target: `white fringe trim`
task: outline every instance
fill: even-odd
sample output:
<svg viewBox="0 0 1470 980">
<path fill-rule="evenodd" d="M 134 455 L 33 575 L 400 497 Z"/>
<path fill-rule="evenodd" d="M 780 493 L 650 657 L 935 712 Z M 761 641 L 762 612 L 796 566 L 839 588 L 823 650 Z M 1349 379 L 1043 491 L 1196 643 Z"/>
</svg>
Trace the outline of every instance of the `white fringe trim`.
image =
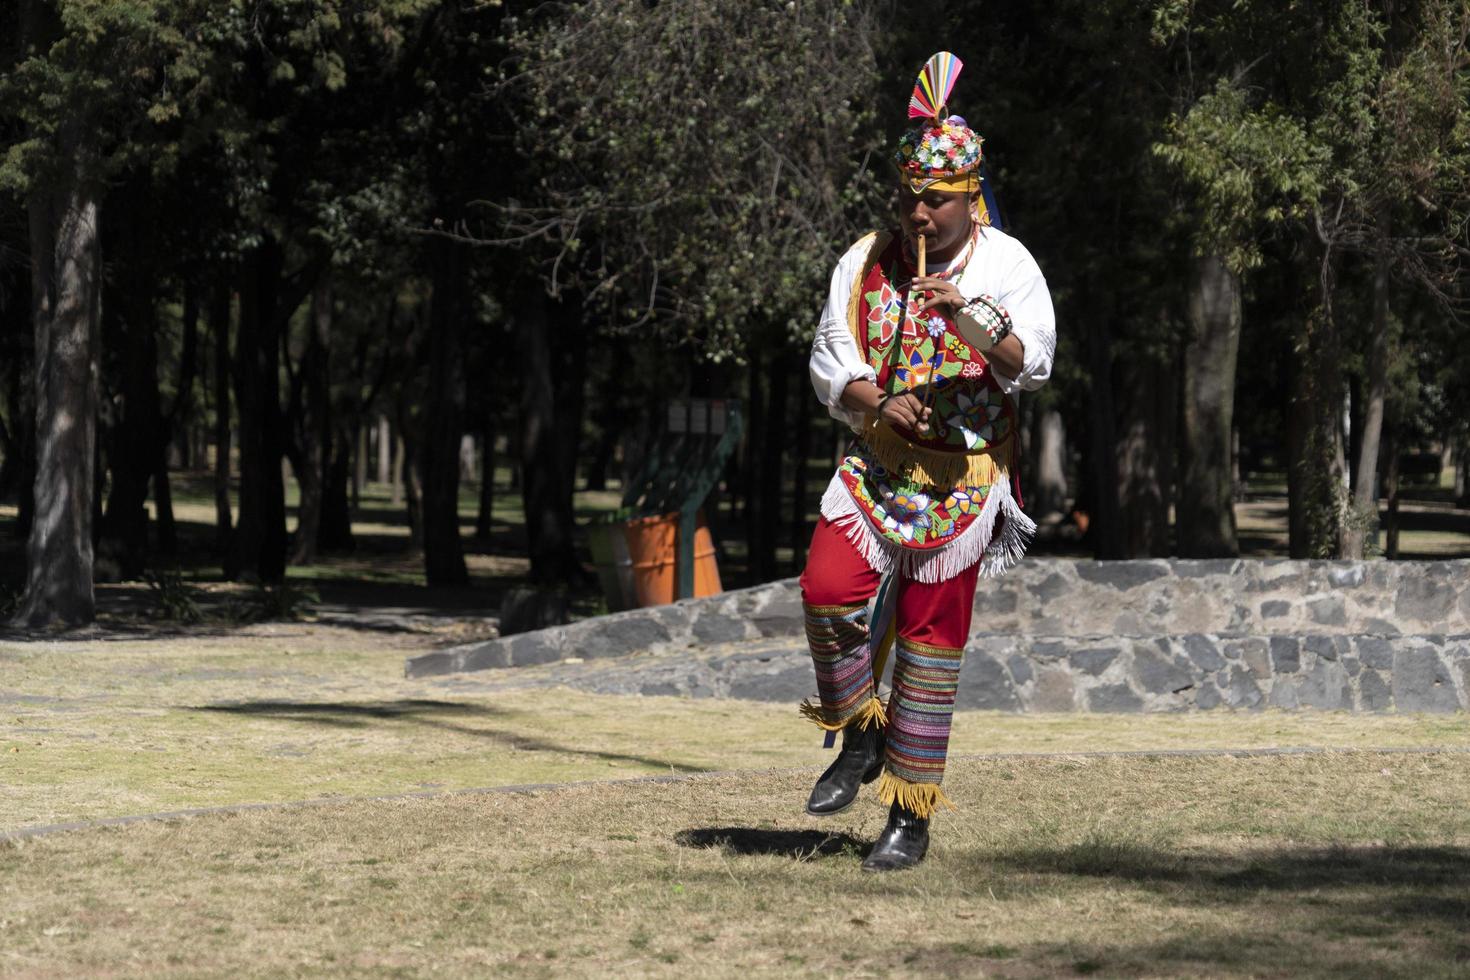
<svg viewBox="0 0 1470 980">
<path fill-rule="evenodd" d="M 992 485 L 984 505 L 971 525 L 941 548 L 921 551 L 895 544 L 878 531 L 855 501 L 838 473 L 833 477 L 821 500 L 820 513 L 842 531 L 872 569 L 881 575 L 896 570 L 906 578 L 929 584 L 953 578 L 979 561 L 982 577 L 997 577 L 1013 567 L 1022 556 L 1037 526 L 1017 505 L 1006 476 Z M 999 536 L 994 534 L 996 519 L 1005 517 Z"/>
</svg>

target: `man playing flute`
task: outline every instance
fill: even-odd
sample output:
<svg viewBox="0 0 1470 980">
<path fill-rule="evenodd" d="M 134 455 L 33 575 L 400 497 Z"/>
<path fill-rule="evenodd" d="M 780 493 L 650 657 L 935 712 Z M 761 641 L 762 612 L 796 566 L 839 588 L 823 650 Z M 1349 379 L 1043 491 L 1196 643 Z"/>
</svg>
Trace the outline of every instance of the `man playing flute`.
<svg viewBox="0 0 1470 980">
<path fill-rule="evenodd" d="M 1049 380 L 1055 346 L 1054 314 L 1045 278 L 1020 242 L 991 225 L 981 190 L 981 138 L 945 105 L 961 62 L 944 51 L 931 58 L 917 84 L 908 114 L 918 123 L 900 138 L 895 158 L 900 177 L 898 230 L 871 234 L 852 245 L 837 264 L 811 352 L 810 373 L 817 396 L 856 436 L 825 493 L 801 585 L 819 700 L 802 711 L 825 730 L 842 733 L 841 753 L 812 789 L 806 810 L 817 816 L 837 813 L 853 803 L 860 785 L 878 779 L 878 797 L 890 806 L 888 824 L 862 867 L 875 871 L 902 869 L 921 862 L 928 847 L 930 820 L 939 804 L 951 805 L 941 788 L 954 702 L 978 577 L 1000 575 L 1020 558 L 1036 525 L 1022 512 L 1018 481 L 1018 395 Z M 896 649 L 891 698 L 879 699 L 866 610 L 884 576 L 894 576 Z"/>
</svg>

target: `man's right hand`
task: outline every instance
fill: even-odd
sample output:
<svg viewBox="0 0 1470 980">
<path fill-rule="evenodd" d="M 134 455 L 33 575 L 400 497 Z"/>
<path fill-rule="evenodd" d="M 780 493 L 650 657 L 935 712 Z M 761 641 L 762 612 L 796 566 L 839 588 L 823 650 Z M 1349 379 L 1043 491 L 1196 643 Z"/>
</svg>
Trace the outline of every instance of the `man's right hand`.
<svg viewBox="0 0 1470 980">
<path fill-rule="evenodd" d="M 879 417 L 891 426 L 907 428 L 912 431 L 927 429 L 931 410 L 912 391 L 893 395 L 883 401 L 879 407 Z"/>
</svg>

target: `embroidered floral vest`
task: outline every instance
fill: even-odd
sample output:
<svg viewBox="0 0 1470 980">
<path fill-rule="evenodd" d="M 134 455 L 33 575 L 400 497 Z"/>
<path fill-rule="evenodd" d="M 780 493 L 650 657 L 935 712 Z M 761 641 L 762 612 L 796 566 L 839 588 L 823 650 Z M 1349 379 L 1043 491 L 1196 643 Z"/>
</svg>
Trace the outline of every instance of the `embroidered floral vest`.
<svg viewBox="0 0 1470 980">
<path fill-rule="evenodd" d="M 918 311 L 923 294 L 909 294 L 908 283 L 917 272 L 905 256 L 900 235 L 888 233 L 873 241 L 848 314 L 860 352 L 876 373 L 879 387 L 892 395 L 912 391 L 932 407 L 927 433 L 912 431 L 869 418 L 860 437 L 839 468 L 830 495 L 839 481 L 851 501 L 823 507 L 850 516 L 852 507 L 887 545 L 911 552 L 938 552 L 961 537 L 974 521 L 986 517 L 969 561 L 977 560 L 987 545 L 999 508 L 984 506 L 999 483 L 1008 505 L 1012 503 L 1007 483 L 1014 468 L 1016 409 L 998 383 L 982 353 L 972 350 L 961 338 L 945 310 Z M 877 567 L 877 553 L 866 555 Z"/>
</svg>

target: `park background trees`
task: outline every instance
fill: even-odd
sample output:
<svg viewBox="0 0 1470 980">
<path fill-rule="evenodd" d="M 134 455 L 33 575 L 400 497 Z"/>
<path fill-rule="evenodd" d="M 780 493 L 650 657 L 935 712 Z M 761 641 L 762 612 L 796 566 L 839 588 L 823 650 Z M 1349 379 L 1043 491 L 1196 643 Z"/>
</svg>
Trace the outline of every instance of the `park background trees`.
<svg viewBox="0 0 1470 980">
<path fill-rule="evenodd" d="M 502 442 L 523 496 L 531 579 L 552 588 L 585 575 L 571 496 L 581 481 L 604 482 L 620 444 L 629 456 L 670 397 L 732 397 L 746 406 L 746 443 L 726 473 L 727 538 L 742 537 L 751 580 L 783 575 L 802 560 L 818 462 L 839 435 L 805 391 L 803 356 L 831 264 L 852 239 L 888 220 L 888 155 L 917 65 L 941 45 L 968 61 L 954 101 L 980 131 L 1005 218 L 1049 275 L 1061 331 L 1055 382 L 1026 403 L 1026 486 L 1034 507 L 1087 513 L 1086 544 L 1097 557 L 1237 555 L 1234 509 L 1243 466 L 1288 474 L 1292 554 L 1360 557 L 1372 544 L 1381 487 L 1392 497 L 1400 453 L 1432 440 L 1470 458 L 1462 261 L 1469 217 L 1466 0 L 1238 5 L 1224 0 L 1061 0 L 1006 7 L 961 0 L 917 21 L 889 2 L 738 3 L 733 0 L 489 4 L 457 0 L 28 0 L 0 14 L 0 498 L 15 501 L 28 555 L 24 623 L 81 622 L 90 617 L 92 579 L 130 579 L 175 560 L 170 469 L 215 467 L 217 565 L 225 576 L 277 583 L 289 567 L 352 548 L 354 491 L 366 480 L 369 451 L 402 475 L 403 504 L 431 586 L 467 581 L 458 510 L 464 435 L 479 435 L 486 466 Z M 300 492 L 292 521 L 282 461 Z"/>
</svg>

